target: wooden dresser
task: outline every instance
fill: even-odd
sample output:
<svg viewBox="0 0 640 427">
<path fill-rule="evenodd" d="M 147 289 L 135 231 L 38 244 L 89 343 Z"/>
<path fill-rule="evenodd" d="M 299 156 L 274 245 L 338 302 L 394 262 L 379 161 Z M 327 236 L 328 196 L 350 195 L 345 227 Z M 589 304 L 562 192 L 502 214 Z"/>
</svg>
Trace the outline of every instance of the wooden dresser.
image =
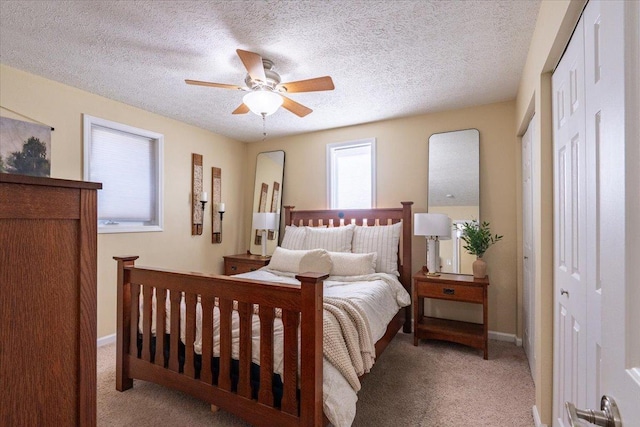
<svg viewBox="0 0 640 427">
<path fill-rule="evenodd" d="M 2 388 L 0 395 L 0 425 L 23 425 L 96 426 L 96 343 L 97 221 L 97 190 L 102 184 L 4 174 L 0 173 L 0 381 Z"/>
<path fill-rule="evenodd" d="M 413 277 L 414 281 L 413 292 L 414 324 L 414 345 L 418 345 L 418 339 L 434 339 L 455 342 L 473 347 L 483 351 L 484 359 L 488 359 L 488 292 L 489 280 L 488 276 L 481 279 L 475 278 L 471 275 L 451 274 L 443 273 L 438 276 L 427 276 L 420 270 Z M 452 301 L 480 304 L 483 309 L 483 323 L 481 324 L 443 319 L 424 315 L 424 298 L 441 299 Z"/>
</svg>

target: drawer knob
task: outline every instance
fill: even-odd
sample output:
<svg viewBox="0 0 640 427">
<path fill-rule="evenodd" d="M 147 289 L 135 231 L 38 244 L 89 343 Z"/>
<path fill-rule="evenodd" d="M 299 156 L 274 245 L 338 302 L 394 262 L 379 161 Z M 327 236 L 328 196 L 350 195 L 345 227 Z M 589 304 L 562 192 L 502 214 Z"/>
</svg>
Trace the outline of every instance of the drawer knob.
<svg viewBox="0 0 640 427">
<path fill-rule="evenodd" d="M 443 288 L 443 294 L 448 295 L 453 295 L 455 294 L 455 290 L 451 288 Z"/>
<path fill-rule="evenodd" d="M 235 266 L 231 266 L 231 270 L 233 271 L 236 271 L 237 270 L 237 266 L 233 265 Z"/>
</svg>

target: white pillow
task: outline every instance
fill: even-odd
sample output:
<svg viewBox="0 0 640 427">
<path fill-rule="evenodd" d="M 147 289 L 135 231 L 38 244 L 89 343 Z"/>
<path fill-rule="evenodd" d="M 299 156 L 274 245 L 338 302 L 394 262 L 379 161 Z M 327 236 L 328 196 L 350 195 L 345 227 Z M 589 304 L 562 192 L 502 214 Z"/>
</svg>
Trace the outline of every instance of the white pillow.
<svg viewBox="0 0 640 427">
<path fill-rule="evenodd" d="M 331 271 L 331 260 L 326 251 L 320 249 L 316 250 L 292 250 L 276 247 L 268 265 L 269 269 L 297 274 L 301 272 L 317 272 L 327 274 Z"/>
<path fill-rule="evenodd" d="M 332 260 L 328 252 L 322 249 L 314 249 L 316 250 L 311 250 L 305 255 L 304 255 L 300 261 L 298 272 L 301 273 L 312 272 L 326 274 L 330 274 L 332 270 Z"/>
<path fill-rule="evenodd" d="M 366 227 L 360 226 L 356 226 L 353 234 L 352 253 L 366 253 L 377 252 L 376 272 L 380 272 L 392 274 L 399 276 L 398 267 L 398 246 L 403 223 L 399 222 L 395 224 L 386 226 L 370 226 Z"/>
<path fill-rule="evenodd" d="M 299 227 L 286 225 L 285 231 L 281 245 L 281 247 L 285 249 L 296 250 L 304 250 L 304 243 L 306 235 L 306 227 Z"/>
<path fill-rule="evenodd" d="M 312 227 L 307 227 L 307 231 L 304 245 L 304 249 L 323 249 L 334 252 L 351 252 L 352 239 L 355 226 L 351 224 L 345 226 L 324 228 Z"/>
<path fill-rule="evenodd" d="M 371 274 L 375 273 L 377 253 L 371 253 L 362 254 L 356 253 L 333 252 L 328 252 L 332 263 L 331 274 L 333 276 L 355 276 Z"/>
</svg>

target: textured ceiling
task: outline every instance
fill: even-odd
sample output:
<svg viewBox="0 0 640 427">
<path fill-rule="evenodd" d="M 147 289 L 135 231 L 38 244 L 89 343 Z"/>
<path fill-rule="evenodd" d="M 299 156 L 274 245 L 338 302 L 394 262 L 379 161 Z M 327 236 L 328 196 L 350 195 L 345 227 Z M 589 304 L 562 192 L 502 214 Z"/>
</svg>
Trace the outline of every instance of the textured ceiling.
<svg viewBox="0 0 640 427">
<path fill-rule="evenodd" d="M 246 72 L 235 52 L 236 48 L 253 51 L 273 61 L 284 82 L 331 75 L 335 84 L 335 91 L 289 94 L 291 98 L 315 111 L 302 119 L 283 109 L 266 118 L 268 138 L 514 99 L 541 1 L 537 0 L 427 1 L 129 1 L 1 1 L 0 6 L 0 63 L 194 125 L 242 141 L 262 140 L 263 120 L 254 114 L 230 115 L 241 102 L 244 92 L 186 85 L 184 78 L 242 85 Z"/>
</svg>

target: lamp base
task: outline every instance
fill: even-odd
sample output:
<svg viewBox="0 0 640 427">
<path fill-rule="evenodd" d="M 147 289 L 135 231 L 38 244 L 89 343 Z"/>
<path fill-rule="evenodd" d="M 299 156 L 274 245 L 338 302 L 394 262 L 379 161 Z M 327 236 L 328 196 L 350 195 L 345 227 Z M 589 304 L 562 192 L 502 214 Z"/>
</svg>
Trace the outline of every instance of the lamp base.
<svg viewBox="0 0 640 427">
<path fill-rule="evenodd" d="M 422 268 L 422 272 L 425 276 L 432 277 L 439 277 L 440 275 L 440 273 L 436 272 L 430 272 L 427 266 L 425 264 Z"/>
<path fill-rule="evenodd" d="M 266 230 L 262 230 L 261 241 L 261 257 L 266 257 L 267 245 L 267 232 Z"/>
</svg>

